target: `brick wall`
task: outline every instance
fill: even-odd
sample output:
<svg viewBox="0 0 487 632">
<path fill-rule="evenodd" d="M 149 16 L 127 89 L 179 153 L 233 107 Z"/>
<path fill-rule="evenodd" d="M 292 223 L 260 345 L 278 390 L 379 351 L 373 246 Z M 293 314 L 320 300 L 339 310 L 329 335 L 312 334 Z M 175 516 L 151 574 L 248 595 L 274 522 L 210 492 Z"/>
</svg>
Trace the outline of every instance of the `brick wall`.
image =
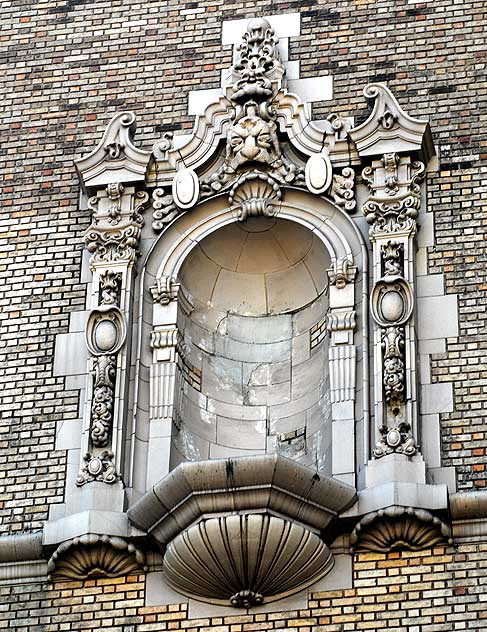
<svg viewBox="0 0 487 632">
<path fill-rule="evenodd" d="M 166 630 L 193 632 L 253 632 L 290 629 L 299 632 L 340 632 L 366 630 L 373 632 L 386 629 L 411 632 L 439 632 L 455 630 L 477 630 L 487 627 L 487 620 L 481 586 L 487 562 L 487 545 L 461 545 L 456 550 L 441 548 L 416 553 L 364 554 L 355 557 L 352 589 L 314 593 L 308 603 L 308 609 L 260 614 L 226 616 L 201 619 L 188 619 L 187 604 L 144 607 L 144 575 L 113 579 L 101 579 L 67 583 L 19 585 L 10 588 L 0 587 L 0 629 L 12 629 L 17 631 L 42 632 L 106 630 L 113 632 L 157 632 Z"/>
<path fill-rule="evenodd" d="M 443 466 L 456 465 L 460 489 L 487 485 L 484 418 L 487 405 L 487 301 L 485 267 L 487 257 L 485 185 L 487 168 L 486 2 L 437 0 L 409 5 L 405 0 L 263 1 L 99 0 L 3 0 L 0 6 L 0 100 L 3 112 L 0 122 L 0 328 L 0 533 L 39 530 L 47 517 L 49 505 L 63 501 L 66 456 L 54 450 L 56 422 L 78 417 L 78 391 L 66 391 L 63 378 L 53 376 L 54 336 L 67 332 L 70 313 L 84 307 L 86 287 L 81 282 L 82 236 L 89 223 L 89 212 L 78 210 L 79 185 L 72 162 L 97 144 L 109 119 L 117 111 L 132 109 L 138 116 L 137 142 L 147 150 L 164 130 L 190 130 L 193 120 L 186 115 L 188 90 L 219 87 L 220 69 L 230 66 L 231 50 L 220 46 L 221 20 L 264 14 L 301 11 L 301 36 L 290 42 L 290 59 L 301 59 L 301 77 L 330 73 L 334 78 L 334 100 L 313 108 L 319 118 L 334 110 L 363 120 L 367 111 L 360 91 L 369 81 L 386 81 L 410 115 L 430 119 L 435 140 L 440 146 L 440 171 L 429 180 L 429 205 L 435 216 L 436 245 L 429 249 L 429 272 L 445 274 L 446 292 L 459 295 L 460 338 L 448 340 L 446 353 L 433 356 L 432 381 L 454 382 L 455 412 L 441 415 Z M 0 589 L 0 617 L 9 617 L 11 629 L 35 631 L 109 629 L 122 631 L 211 628 L 217 632 L 230 632 L 297 627 L 303 632 L 394 628 L 418 632 L 482 627 L 483 609 L 478 594 L 486 563 L 485 547 L 405 555 L 359 556 L 355 561 L 353 590 L 315 595 L 308 611 L 209 621 L 187 621 L 181 608 L 143 609 L 143 577 L 65 585 L 21 585 Z"/>
</svg>

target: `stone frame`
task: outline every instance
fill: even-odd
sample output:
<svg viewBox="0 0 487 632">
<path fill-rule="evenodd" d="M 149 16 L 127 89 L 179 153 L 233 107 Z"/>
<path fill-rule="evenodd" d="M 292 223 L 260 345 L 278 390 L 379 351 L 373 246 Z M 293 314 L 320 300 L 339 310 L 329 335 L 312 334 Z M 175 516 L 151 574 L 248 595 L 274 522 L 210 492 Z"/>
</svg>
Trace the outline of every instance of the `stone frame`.
<svg viewBox="0 0 487 632">
<path fill-rule="evenodd" d="M 332 474 L 339 479 L 354 486 L 356 471 L 367 462 L 369 426 L 368 411 L 368 357 L 367 342 L 368 320 L 368 274 L 366 245 L 357 227 L 349 216 L 330 201 L 299 190 L 288 189 L 276 216 L 302 224 L 319 237 L 330 255 L 332 266 L 330 272 L 330 303 L 327 326 L 330 334 L 329 364 L 332 381 L 336 385 L 332 392 Z M 236 220 L 235 214 L 223 198 L 219 196 L 194 208 L 190 215 L 177 218 L 156 241 L 145 261 L 139 287 L 139 296 L 143 297 L 139 315 L 137 336 L 139 343 L 140 354 L 137 358 L 136 374 L 139 381 L 138 398 L 134 403 L 134 437 L 149 437 L 146 455 L 140 441 L 134 449 L 132 467 L 134 488 L 143 492 L 169 472 L 168 456 L 163 467 L 160 457 L 161 450 L 168 452 L 172 420 L 172 401 L 164 402 L 166 418 L 158 421 L 156 430 L 153 416 L 146 421 L 147 404 L 140 406 L 141 401 L 147 402 L 148 381 L 151 392 L 158 389 L 170 396 L 176 378 L 177 348 L 177 302 L 184 299 L 179 290 L 178 273 L 184 261 L 196 243 L 212 232 Z M 147 478 L 145 483 L 140 479 L 144 461 L 147 463 Z M 357 426 L 360 432 L 359 451 L 355 449 L 356 443 L 355 436 Z M 144 349 L 148 340 L 152 340 L 152 355 Z M 157 453 L 159 469 L 149 466 Z M 337 375 L 345 376 L 346 383 L 337 385 Z M 357 362 L 362 364 L 357 381 Z M 347 441 L 339 440 L 345 430 Z M 167 288 L 161 298 L 160 288 Z"/>
</svg>

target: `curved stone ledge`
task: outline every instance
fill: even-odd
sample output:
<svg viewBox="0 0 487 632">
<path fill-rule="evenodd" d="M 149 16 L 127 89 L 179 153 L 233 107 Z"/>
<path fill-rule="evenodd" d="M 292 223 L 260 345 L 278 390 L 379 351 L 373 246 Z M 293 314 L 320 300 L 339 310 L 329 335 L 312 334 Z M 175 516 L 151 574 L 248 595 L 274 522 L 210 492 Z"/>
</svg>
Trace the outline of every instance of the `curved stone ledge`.
<svg viewBox="0 0 487 632">
<path fill-rule="evenodd" d="M 320 537 L 320 532 L 335 517 L 356 500 L 355 489 L 284 457 L 273 455 L 184 463 L 180 465 L 142 497 L 128 512 L 131 521 L 137 528 L 145 530 L 164 552 L 163 571 L 168 583 L 182 594 L 207 602 L 245 608 L 281 598 L 304 588 L 326 574 L 334 566 L 331 553 Z"/>
<path fill-rule="evenodd" d="M 0 563 L 39 560 L 43 558 L 43 548 L 42 543 L 43 533 L 40 531 L 31 534 L 9 535 L 0 537 Z"/>
<path fill-rule="evenodd" d="M 128 515 L 132 524 L 150 534 L 162 548 L 182 531 L 202 518 L 227 512 L 264 511 L 289 519 L 317 531 L 326 527 L 332 518 L 349 507 L 356 499 L 355 489 L 296 462 L 277 455 L 268 455 L 183 463 L 158 483 L 128 510 Z"/>
</svg>

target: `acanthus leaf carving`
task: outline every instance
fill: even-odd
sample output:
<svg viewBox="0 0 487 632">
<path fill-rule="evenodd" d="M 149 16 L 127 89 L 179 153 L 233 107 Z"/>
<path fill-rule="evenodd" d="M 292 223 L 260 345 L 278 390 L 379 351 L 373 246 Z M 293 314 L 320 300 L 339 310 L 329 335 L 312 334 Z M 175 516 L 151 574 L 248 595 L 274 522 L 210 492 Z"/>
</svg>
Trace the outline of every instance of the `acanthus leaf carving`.
<svg viewBox="0 0 487 632">
<path fill-rule="evenodd" d="M 109 219 L 108 221 L 112 224 L 118 224 L 121 219 L 121 200 L 124 190 L 124 186 L 120 183 L 113 183 L 107 185 L 106 191 L 108 197 L 112 203 L 108 211 Z"/>
<path fill-rule="evenodd" d="M 234 105 L 230 128 L 227 135 L 224 162 L 214 174 L 202 181 L 200 199 L 205 199 L 220 192 L 229 191 L 229 204 L 239 203 L 238 219 L 243 222 L 247 217 L 260 215 L 271 216 L 276 213 L 275 202 L 282 198 L 280 187 L 286 185 L 305 186 L 305 170 L 287 160 L 282 151 L 277 131 L 277 114 L 273 105 L 273 100 L 281 84 L 285 73 L 276 48 L 277 40 L 272 29 L 267 21 L 259 18 L 251 21 L 238 50 L 239 56 L 232 69 L 233 83 L 229 91 L 229 99 Z"/>
<path fill-rule="evenodd" d="M 153 301 L 161 304 L 162 305 L 168 305 L 169 303 L 177 298 L 180 285 L 175 278 L 168 276 L 164 276 L 156 279 L 156 285 L 151 287 L 150 290 L 152 295 Z"/>
<path fill-rule="evenodd" d="M 138 246 L 144 221 L 141 213 L 149 199 L 148 193 L 140 190 L 134 194 L 135 206 L 128 214 L 123 214 L 119 222 L 114 226 L 110 223 L 110 219 L 99 216 L 96 210 L 99 205 L 99 198 L 92 198 L 89 204 L 91 209 L 96 209 L 92 224 L 85 235 L 85 244 L 88 251 L 92 254 L 91 263 L 111 263 L 122 261 L 134 262 L 138 253 Z"/>
<path fill-rule="evenodd" d="M 398 410 L 399 406 L 405 399 L 405 375 L 404 346 L 405 344 L 403 327 L 391 326 L 382 330 L 383 370 L 383 380 L 386 402 L 394 413 Z"/>
<path fill-rule="evenodd" d="M 122 274 L 111 270 L 107 270 L 100 275 L 100 305 L 117 305 L 119 304 L 122 279 Z"/>
<path fill-rule="evenodd" d="M 383 263 L 384 275 L 385 278 L 393 278 L 397 276 L 402 276 L 403 272 L 403 265 L 404 245 L 394 240 L 389 240 L 381 246 L 381 254 Z"/>
<path fill-rule="evenodd" d="M 384 154 L 382 161 L 385 171 L 385 193 L 389 195 L 395 195 L 399 190 L 398 177 L 398 173 L 397 169 L 399 162 L 399 157 L 397 153 L 392 152 Z"/>
<path fill-rule="evenodd" d="M 90 436 L 92 444 L 96 447 L 106 447 L 109 442 L 113 418 L 114 391 L 115 387 L 116 365 L 116 355 L 110 354 L 97 356 L 94 360 L 94 376 L 93 395 L 91 411 L 91 421 Z"/>
<path fill-rule="evenodd" d="M 369 184 L 370 195 L 362 208 L 368 223 L 372 225 L 370 232 L 371 239 L 396 233 L 414 234 L 416 230 L 416 220 L 418 216 L 421 202 L 421 193 L 420 182 L 424 178 L 425 168 L 423 163 L 417 161 L 410 164 L 411 177 L 406 183 L 396 182 L 397 187 L 391 195 L 384 190 L 384 195 L 379 191 L 382 185 L 378 180 L 378 170 L 371 167 L 365 167 L 362 172 L 362 177 Z M 386 179 L 386 188 L 389 192 L 388 184 Z"/>
<path fill-rule="evenodd" d="M 164 188 L 160 187 L 154 190 L 152 194 L 153 219 L 152 226 L 156 232 L 160 231 L 183 211 L 175 205 L 173 195 L 165 192 Z"/>
<path fill-rule="evenodd" d="M 334 174 L 333 176 L 330 194 L 334 202 L 342 209 L 349 213 L 353 213 L 356 208 L 356 203 L 354 187 L 355 183 L 355 171 L 350 167 L 346 167 L 342 169 L 341 174 Z"/>
<path fill-rule="evenodd" d="M 330 284 L 335 286 L 339 289 L 344 289 L 347 284 L 352 283 L 357 273 L 357 269 L 350 261 L 347 256 L 342 259 L 333 261 L 332 267 L 327 270 Z"/>
</svg>

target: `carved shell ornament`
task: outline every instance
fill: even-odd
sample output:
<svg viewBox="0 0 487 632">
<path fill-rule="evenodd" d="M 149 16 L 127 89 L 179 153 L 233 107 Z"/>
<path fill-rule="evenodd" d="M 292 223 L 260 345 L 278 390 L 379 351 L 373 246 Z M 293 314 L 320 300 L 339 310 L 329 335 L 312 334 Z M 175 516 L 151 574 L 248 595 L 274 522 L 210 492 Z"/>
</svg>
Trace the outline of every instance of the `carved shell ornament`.
<svg viewBox="0 0 487 632">
<path fill-rule="evenodd" d="M 83 580 L 92 577 L 101 577 L 114 578 L 144 570 L 145 558 L 143 553 L 134 545 L 118 537 L 105 535 L 87 534 L 62 543 L 56 550 L 48 561 L 47 568 L 49 579 L 53 581 L 72 580 Z"/>
<path fill-rule="evenodd" d="M 296 523 L 263 514 L 244 514 L 206 519 L 179 534 L 168 546 L 163 563 L 164 576 L 170 585 L 178 592 L 206 602 L 243 608 L 247 608 L 278 599 L 302 589 L 325 575 L 334 566 L 330 551 L 316 534 Z"/>
<path fill-rule="evenodd" d="M 353 531 L 350 537 L 352 548 L 357 551 L 371 551 L 383 553 L 402 550 L 419 551 L 442 544 L 451 543 L 451 532 L 449 527 L 437 517 L 425 510 L 409 507 L 394 506 L 370 513 L 362 518 Z"/>
</svg>

